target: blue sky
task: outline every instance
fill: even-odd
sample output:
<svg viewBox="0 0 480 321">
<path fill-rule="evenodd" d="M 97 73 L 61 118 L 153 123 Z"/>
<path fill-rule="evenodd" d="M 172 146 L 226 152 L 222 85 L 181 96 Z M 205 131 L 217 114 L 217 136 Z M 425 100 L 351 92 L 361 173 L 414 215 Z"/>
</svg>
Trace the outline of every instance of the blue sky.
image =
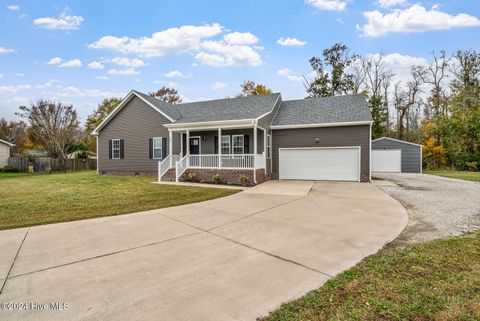
<svg viewBox="0 0 480 321">
<path fill-rule="evenodd" d="M 0 117 L 14 120 L 18 106 L 28 104 L 39 98 L 46 98 L 74 104 L 83 120 L 103 98 L 110 96 L 124 96 L 132 88 L 148 93 L 165 85 L 176 87 L 185 101 L 219 98 L 236 95 L 243 80 L 250 80 L 263 83 L 287 99 L 305 98 L 305 90 L 300 76 L 310 74 L 308 59 L 337 42 L 346 43 L 354 53 L 365 55 L 383 52 L 390 67 L 397 75 L 397 81 L 405 81 L 411 64 L 428 64 L 432 50 L 480 49 L 480 0 L 453 1 L 361 0 L 193 1 L 179 0 L 169 1 L 6 1 L 0 0 Z"/>
</svg>

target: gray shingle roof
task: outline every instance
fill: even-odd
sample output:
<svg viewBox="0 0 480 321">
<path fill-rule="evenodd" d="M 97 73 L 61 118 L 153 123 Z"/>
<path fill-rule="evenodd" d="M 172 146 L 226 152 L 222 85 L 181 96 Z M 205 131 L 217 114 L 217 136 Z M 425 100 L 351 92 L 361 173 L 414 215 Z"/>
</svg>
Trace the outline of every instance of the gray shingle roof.
<svg viewBox="0 0 480 321">
<path fill-rule="evenodd" d="M 347 122 L 368 121 L 372 120 L 368 105 L 364 97 L 360 95 L 347 95 L 343 96 L 326 97 L 287 101 L 284 101 L 280 107 L 273 121 L 272 125 L 289 125 L 312 124 L 334 123 Z"/>
<path fill-rule="evenodd" d="M 258 118 L 262 115 L 272 111 L 280 95 L 278 92 L 274 94 L 237 98 L 232 98 L 186 103 L 176 105 L 182 117 L 176 123 L 191 123 L 196 122 L 219 121 L 229 120 L 252 119 Z"/>
<path fill-rule="evenodd" d="M 170 104 L 148 95 L 135 90 L 134 90 L 136 94 L 137 94 L 146 100 L 166 114 L 171 118 L 177 121 L 181 118 L 181 114 L 178 110 L 177 105 Z"/>
</svg>

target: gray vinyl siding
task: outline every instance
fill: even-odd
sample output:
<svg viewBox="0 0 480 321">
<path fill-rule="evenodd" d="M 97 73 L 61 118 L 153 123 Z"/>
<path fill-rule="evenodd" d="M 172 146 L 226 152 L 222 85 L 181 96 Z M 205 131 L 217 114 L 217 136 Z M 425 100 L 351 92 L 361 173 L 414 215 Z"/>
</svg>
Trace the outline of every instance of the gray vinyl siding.
<svg viewBox="0 0 480 321">
<path fill-rule="evenodd" d="M 372 142 L 372 149 L 377 150 L 392 149 L 401 150 L 401 168 L 402 172 L 407 173 L 421 173 L 422 170 L 421 165 L 421 153 L 422 147 L 405 143 L 395 141 L 387 139 L 380 139 L 380 140 Z"/>
<path fill-rule="evenodd" d="M 218 130 L 212 131 L 190 131 L 190 137 L 200 136 L 201 146 L 200 145 L 201 154 L 214 154 L 214 145 L 215 147 L 214 138 L 216 136 L 218 136 Z M 254 144 L 253 129 L 236 129 L 230 130 L 222 129 L 222 135 L 249 135 L 249 149 L 248 153 L 253 154 Z M 262 154 L 263 150 L 263 131 L 258 129 L 257 134 L 257 154 Z M 185 144 L 186 135 L 184 135 L 184 142 Z M 187 151 L 184 149 L 184 153 Z"/>
<path fill-rule="evenodd" d="M 278 174 L 279 166 L 279 148 L 323 147 L 361 146 L 361 175 L 369 175 L 370 159 L 370 125 L 361 125 L 359 126 L 348 126 L 330 127 L 308 128 L 273 130 L 272 142 L 273 146 L 272 151 L 272 171 Z M 320 139 L 320 143 L 315 143 L 316 138 Z"/>
<path fill-rule="evenodd" d="M 259 126 L 268 130 L 269 130 L 273 120 L 279 109 L 282 103 L 281 97 L 279 97 L 272 111 L 273 112 L 271 112 L 258 120 L 258 126 Z"/>
<path fill-rule="evenodd" d="M 149 138 L 158 137 L 166 138 L 167 142 L 167 156 L 168 154 L 168 140 L 169 136 L 168 131 L 162 124 L 171 122 L 137 97 L 133 97 L 127 104 L 99 133 L 98 142 L 99 146 L 98 159 L 99 164 L 98 169 L 101 173 L 102 171 L 133 172 L 155 172 L 158 168 L 158 159 L 149 159 Z M 124 139 L 124 159 L 117 160 L 109 159 L 109 140 L 114 139 Z M 174 133 L 173 138 L 173 154 L 180 154 L 180 135 Z"/>
</svg>

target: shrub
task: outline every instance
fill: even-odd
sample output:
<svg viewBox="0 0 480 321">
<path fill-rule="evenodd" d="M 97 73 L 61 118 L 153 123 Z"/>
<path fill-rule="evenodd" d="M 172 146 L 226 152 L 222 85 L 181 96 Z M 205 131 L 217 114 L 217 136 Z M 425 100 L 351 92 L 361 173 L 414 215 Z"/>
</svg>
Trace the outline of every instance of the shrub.
<svg viewBox="0 0 480 321">
<path fill-rule="evenodd" d="M 221 178 L 219 174 L 218 173 L 214 175 L 213 174 L 212 178 L 215 183 L 218 184 L 221 182 Z"/>
<path fill-rule="evenodd" d="M 249 181 L 248 177 L 242 174 L 239 179 L 240 179 L 240 183 L 243 185 L 247 185 L 249 182 Z"/>
<path fill-rule="evenodd" d="M 5 166 L 3 169 L 3 172 L 8 173 L 17 173 L 18 171 L 18 169 L 12 166 L 7 166 L 9 165 Z"/>
<path fill-rule="evenodd" d="M 195 182 L 198 181 L 198 175 L 197 173 L 192 171 L 187 174 L 187 180 L 191 182 Z"/>
</svg>

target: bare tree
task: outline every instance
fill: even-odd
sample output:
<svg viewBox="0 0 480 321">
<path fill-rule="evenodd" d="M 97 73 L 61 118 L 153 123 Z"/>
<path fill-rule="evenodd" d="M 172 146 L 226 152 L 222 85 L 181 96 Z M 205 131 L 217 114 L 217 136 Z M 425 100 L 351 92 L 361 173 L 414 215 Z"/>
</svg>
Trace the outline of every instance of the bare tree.
<svg viewBox="0 0 480 321">
<path fill-rule="evenodd" d="M 28 141 L 27 126 L 25 122 L 21 121 L 8 121 L 2 117 L 0 120 L 0 138 L 16 145 L 12 148 L 12 152 L 15 154 L 21 153 L 24 147 Z"/>
<path fill-rule="evenodd" d="M 405 132 L 410 130 L 410 114 L 414 106 L 419 104 L 418 96 L 421 91 L 420 87 L 421 81 L 416 73 L 412 71 L 412 78 L 407 84 L 406 88 L 402 88 L 401 82 L 397 82 L 395 86 L 394 93 L 394 106 L 397 111 L 397 127 L 398 135 L 400 139 L 405 139 Z"/>
<path fill-rule="evenodd" d="M 374 122 L 372 128 L 372 133 L 374 137 L 378 137 L 384 135 L 389 126 L 388 91 L 391 79 L 394 75 L 388 68 L 384 60 L 384 55 L 372 55 L 365 58 L 361 58 L 360 61 L 364 76 L 363 85 L 367 94 L 372 115 Z"/>
<path fill-rule="evenodd" d="M 433 59 L 432 65 L 424 66 L 414 66 L 412 69 L 416 75 L 423 83 L 432 87 L 430 97 L 425 109 L 425 116 L 428 120 L 432 118 L 432 110 L 434 115 L 440 116 L 438 115 L 446 116 L 447 110 L 447 95 L 445 89 L 446 88 L 444 82 L 446 78 L 449 64 L 449 60 L 446 56 L 446 51 L 443 49 L 438 57 L 435 52 L 432 53 Z"/>
<path fill-rule="evenodd" d="M 16 114 L 27 120 L 30 125 L 29 133 L 31 138 L 34 143 L 39 143 L 49 152 L 50 156 L 65 159 L 67 156 L 67 145 L 75 140 L 78 136 L 80 129 L 77 113 L 72 105 L 65 105 L 59 102 L 44 100 L 39 100 L 30 107 L 22 106 L 20 108 L 21 112 Z"/>
</svg>

